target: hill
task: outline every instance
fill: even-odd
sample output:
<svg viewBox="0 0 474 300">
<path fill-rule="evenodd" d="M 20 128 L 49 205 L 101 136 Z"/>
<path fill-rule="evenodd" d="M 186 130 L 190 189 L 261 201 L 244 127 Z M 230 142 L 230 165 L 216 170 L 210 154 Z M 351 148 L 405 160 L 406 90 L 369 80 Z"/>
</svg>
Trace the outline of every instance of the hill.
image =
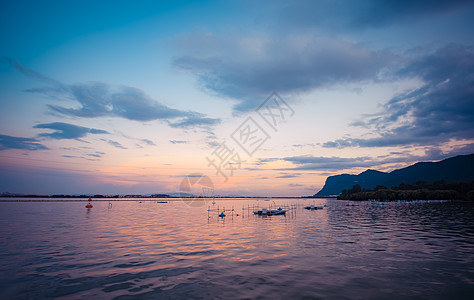
<svg viewBox="0 0 474 300">
<path fill-rule="evenodd" d="M 406 183 L 410 184 L 419 181 L 431 182 L 443 180 L 447 182 L 454 182 L 458 181 L 467 182 L 474 180 L 474 154 L 468 155 L 460 155 L 437 162 L 419 162 L 406 168 L 398 169 L 388 173 L 369 169 L 357 175 L 343 174 L 328 177 L 323 188 L 313 196 L 321 197 L 332 195 L 338 195 L 345 189 L 351 189 L 354 185 L 359 184 L 361 188 L 372 189 L 378 185 L 389 187 L 397 186 L 401 183 Z"/>
</svg>

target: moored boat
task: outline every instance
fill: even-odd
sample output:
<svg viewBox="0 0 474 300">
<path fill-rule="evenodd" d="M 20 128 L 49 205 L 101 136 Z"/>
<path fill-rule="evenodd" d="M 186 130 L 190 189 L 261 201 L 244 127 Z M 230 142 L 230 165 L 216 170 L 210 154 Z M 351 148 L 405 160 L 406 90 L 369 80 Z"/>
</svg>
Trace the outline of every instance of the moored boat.
<svg viewBox="0 0 474 300">
<path fill-rule="evenodd" d="M 322 211 L 323 207 L 324 206 L 315 206 L 313 203 L 312 205 L 304 207 L 305 209 L 310 210 L 316 210 L 321 209 Z"/>
<path fill-rule="evenodd" d="M 260 210 L 254 211 L 254 214 L 259 215 L 271 216 L 272 215 L 284 215 L 286 212 L 286 210 L 281 209 L 283 208 L 279 208 L 275 210 L 274 210 L 263 208 Z"/>
</svg>

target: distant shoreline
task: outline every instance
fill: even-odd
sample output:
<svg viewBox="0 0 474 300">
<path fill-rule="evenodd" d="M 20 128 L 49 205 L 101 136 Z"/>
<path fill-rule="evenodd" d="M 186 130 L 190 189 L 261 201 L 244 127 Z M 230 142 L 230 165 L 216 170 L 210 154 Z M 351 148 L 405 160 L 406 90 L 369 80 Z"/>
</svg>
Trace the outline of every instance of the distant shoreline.
<svg viewBox="0 0 474 300">
<path fill-rule="evenodd" d="M 138 201 L 143 202 L 166 201 L 172 202 L 181 201 L 185 201 L 188 199 L 193 201 L 197 200 L 226 199 L 240 200 L 253 199 L 308 199 L 301 197 L 214 197 L 216 198 L 208 197 L 170 197 L 158 198 L 142 197 L 144 198 L 135 197 L 105 198 L 82 197 L 67 197 L 63 198 L 55 197 L 45 197 L 15 196 L 17 197 L 0 196 L 0 202 L 87 202 L 89 198 L 92 198 L 92 202 L 105 202 Z"/>
</svg>

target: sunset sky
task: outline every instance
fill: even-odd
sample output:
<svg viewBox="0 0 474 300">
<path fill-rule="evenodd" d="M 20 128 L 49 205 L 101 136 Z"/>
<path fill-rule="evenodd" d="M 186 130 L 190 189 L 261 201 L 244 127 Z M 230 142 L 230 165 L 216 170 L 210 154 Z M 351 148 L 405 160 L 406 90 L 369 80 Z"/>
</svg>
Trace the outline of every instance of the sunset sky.
<svg viewBox="0 0 474 300">
<path fill-rule="evenodd" d="M 344 173 L 356 174 L 369 168 L 387 172 L 420 161 L 435 160 L 474 152 L 474 1 L 291 1 L 1 1 L 0 10 L 0 192 L 56 194 L 98 193 L 105 194 L 141 194 L 177 192 L 184 177 L 190 174 L 209 175 L 217 195 L 291 196 L 312 195 L 322 187 L 327 176 Z"/>
</svg>

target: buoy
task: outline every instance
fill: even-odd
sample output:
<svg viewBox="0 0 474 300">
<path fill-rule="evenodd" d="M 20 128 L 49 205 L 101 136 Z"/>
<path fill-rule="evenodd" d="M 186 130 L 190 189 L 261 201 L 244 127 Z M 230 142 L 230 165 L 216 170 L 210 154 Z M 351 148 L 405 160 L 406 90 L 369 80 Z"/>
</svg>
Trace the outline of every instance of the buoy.
<svg viewBox="0 0 474 300">
<path fill-rule="evenodd" d="M 92 208 L 93 206 L 91 203 L 92 199 L 90 198 L 87 200 L 89 201 L 87 205 L 84 207 L 88 208 Z"/>
</svg>

